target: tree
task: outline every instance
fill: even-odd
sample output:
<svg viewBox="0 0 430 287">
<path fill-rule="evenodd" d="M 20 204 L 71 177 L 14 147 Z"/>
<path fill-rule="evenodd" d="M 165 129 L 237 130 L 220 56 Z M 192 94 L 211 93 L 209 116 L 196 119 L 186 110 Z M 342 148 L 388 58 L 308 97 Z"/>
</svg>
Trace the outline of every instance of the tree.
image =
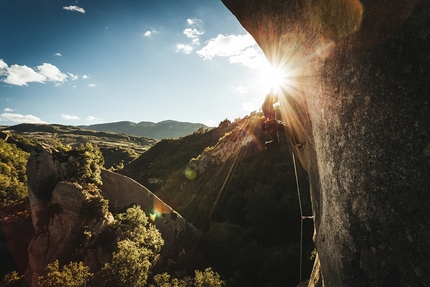
<svg viewBox="0 0 430 287">
<path fill-rule="evenodd" d="M 112 223 L 116 229 L 119 240 L 115 250 L 112 255 L 112 261 L 104 265 L 99 274 L 104 280 L 104 286 L 144 286 L 148 279 L 149 272 L 154 262 L 155 262 L 164 243 L 161 235 L 154 225 L 150 224 L 146 215 L 139 206 L 133 206 L 117 216 L 118 220 Z"/>
<path fill-rule="evenodd" d="M 29 154 L 19 149 L 13 144 L 9 144 L 2 140 L 0 140 L 0 205 L 2 205 L 23 200 L 27 195 L 27 189 L 26 184 L 27 180 L 26 175 L 26 164 Z"/>
<path fill-rule="evenodd" d="M 148 274 L 152 263 L 149 260 L 151 253 L 149 249 L 139 246 L 139 244 L 128 239 L 120 241 L 119 240 L 117 250 L 113 254 L 111 263 L 107 263 L 101 270 L 101 274 L 104 279 L 104 285 L 115 287 L 130 286 L 130 287 L 134 286 L 138 287 L 146 284 L 148 278 Z"/>
<path fill-rule="evenodd" d="M 38 279 L 38 286 L 43 287 L 61 287 L 65 286 L 74 287 L 83 287 L 88 286 L 88 281 L 92 278 L 94 274 L 89 272 L 89 267 L 84 265 L 82 262 L 71 262 L 60 269 L 58 259 L 52 263 L 47 265 L 44 275 L 40 276 Z"/>
<path fill-rule="evenodd" d="M 205 271 L 201 272 L 197 270 L 196 269 L 195 274 L 194 283 L 195 287 L 220 287 L 224 286 L 224 281 L 221 280 L 219 274 L 215 272 L 214 272 L 210 267 L 205 269 Z"/>
</svg>

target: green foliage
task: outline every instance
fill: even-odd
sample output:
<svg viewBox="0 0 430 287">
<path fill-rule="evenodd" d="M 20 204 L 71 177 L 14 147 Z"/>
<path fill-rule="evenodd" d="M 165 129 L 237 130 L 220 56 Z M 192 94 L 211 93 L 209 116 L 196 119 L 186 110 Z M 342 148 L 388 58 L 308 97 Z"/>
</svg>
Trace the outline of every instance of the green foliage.
<svg viewBox="0 0 430 287">
<path fill-rule="evenodd" d="M 104 286 L 120 287 L 123 286 L 145 286 L 151 265 L 149 258 L 152 255 L 150 250 L 139 245 L 139 244 L 128 239 L 126 239 L 118 242 L 117 250 L 113 254 L 111 263 L 105 264 L 101 271 L 101 275 L 104 279 Z"/>
<path fill-rule="evenodd" d="M 118 219 L 120 223 L 119 228 L 123 237 L 129 239 L 150 250 L 151 259 L 154 259 L 156 255 L 160 252 L 164 242 L 159 232 L 153 224 L 149 223 L 148 218 L 145 214 L 140 207 L 136 205 L 132 207 L 127 209 L 125 213 L 118 214 Z"/>
<path fill-rule="evenodd" d="M 43 287 L 61 287 L 65 286 L 78 287 L 83 287 L 88 286 L 89 281 L 93 277 L 93 273 L 89 272 L 89 267 L 84 265 L 82 262 L 70 262 L 69 264 L 65 265 L 60 268 L 58 260 L 57 260 L 52 263 L 48 264 L 43 275 L 38 278 L 38 286 Z"/>
<path fill-rule="evenodd" d="M 224 286 L 224 283 L 220 278 L 219 274 L 213 271 L 212 271 L 211 267 L 204 270 L 206 271 L 201 272 L 197 270 L 195 272 L 194 285 L 197 287 L 219 287 Z"/>
<path fill-rule="evenodd" d="M 260 113 L 254 113 L 249 116 L 232 124 L 226 122 L 219 127 L 203 134 L 196 134 L 174 141 L 162 141 L 123 170 L 127 173 L 131 169 L 141 172 L 135 178 L 130 171 L 130 176 L 146 185 L 146 179 L 155 175 L 159 176 L 163 183 L 156 186 L 156 194 L 197 227 L 204 231 L 200 247 L 207 262 L 227 281 L 229 286 L 297 286 L 299 267 L 300 213 L 299 212 L 294 168 L 286 135 L 280 133 L 281 144 L 274 150 L 264 150 L 264 142 L 270 139 L 270 135 L 262 128 L 264 120 Z M 233 145 L 244 136 L 251 136 L 254 140 L 224 161 L 223 165 L 212 165 L 204 174 L 200 173 L 190 181 L 184 172 L 190 160 L 199 160 L 202 152 L 214 152 L 219 141 L 228 146 L 230 141 Z M 304 170 L 297 166 L 304 214 L 311 214 L 307 176 Z M 312 236 L 313 228 L 312 221 L 304 221 L 303 254 L 309 254 L 313 249 Z M 312 261 L 303 259 L 303 276 L 312 269 Z M 218 156 L 229 152 L 227 148 Z M 218 203 L 213 206 L 219 194 Z M 233 129 L 239 125 L 241 129 Z M 213 213 L 209 216 L 213 207 Z"/>
<path fill-rule="evenodd" d="M 166 272 L 162 274 L 158 274 L 154 276 L 155 286 L 158 287 L 182 287 L 189 286 L 185 280 L 180 280 L 176 278 L 171 278 L 171 276 L 167 273 Z"/>
<path fill-rule="evenodd" d="M 78 148 L 76 150 L 78 154 L 76 164 L 77 172 L 79 180 L 88 183 L 102 184 L 100 173 L 100 167 L 104 167 L 104 159 L 102 154 L 97 146 L 93 146 L 91 143 L 87 143 L 84 145 L 82 145 Z"/>
<path fill-rule="evenodd" d="M 96 219 L 104 217 L 108 212 L 109 207 L 108 204 L 108 200 L 104 199 L 99 188 L 93 184 L 90 184 L 85 187 L 84 191 L 85 195 L 85 200 L 81 212 L 82 212 L 82 216 L 86 217 L 90 219 Z"/>
<path fill-rule="evenodd" d="M 128 147 L 125 148 L 121 146 L 116 146 L 112 147 L 104 147 L 99 149 L 102 153 L 105 160 L 105 167 L 109 169 L 110 168 L 114 169 L 115 170 L 121 169 L 125 166 L 124 165 L 135 159 L 139 156 L 135 151 Z"/>
<path fill-rule="evenodd" d="M 9 144 L 2 140 L 0 140 L 0 206 L 2 205 L 9 204 L 20 201 L 27 197 L 27 189 L 26 182 L 27 184 L 26 171 L 26 164 L 29 154 L 19 149 L 13 144 Z"/>
<path fill-rule="evenodd" d="M 5 275 L 1 283 L 0 282 L 0 287 L 12 287 L 17 285 L 23 278 L 23 276 L 18 273 L 19 272 L 13 271 Z"/>
<path fill-rule="evenodd" d="M 148 178 L 159 178 L 163 182 L 167 182 L 175 172 L 184 168 L 192 158 L 196 158 L 206 147 L 215 145 L 218 141 L 220 137 L 234 128 L 230 126 L 220 128 L 207 130 L 190 135 L 177 139 L 163 139 L 144 153 L 138 158 L 127 165 L 119 172 L 128 176 L 134 179 L 147 187 L 155 193 L 159 193 L 161 186 L 158 184 L 152 184 L 148 182 Z"/>
<path fill-rule="evenodd" d="M 186 277 L 180 279 L 176 278 L 172 278 L 168 273 L 158 274 L 154 276 L 155 286 L 158 287 L 192 287 L 190 286 L 197 287 L 221 287 L 226 285 L 222 279 L 221 281 L 220 275 L 216 272 L 215 272 L 209 267 L 203 271 L 195 270 L 195 274 L 194 278 Z"/>
<path fill-rule="evenodd" d="M 154 225 L 150 224 L 146 215 L 138 205 L 127 209 L 125 213 L 118 214 L 118 220 L 111 224 L 111 229 L 116 230 L 117 238 L 117 244 L 116 249 L 113 253 L 111 263 L 107 263 L 99 273 L 104 280 L 106 286 L 144 286 L 148 278 L 149 271 L 152 266 L 152 262 L 156 259 L 164 243 L 161 235 Z"/>
</svg>

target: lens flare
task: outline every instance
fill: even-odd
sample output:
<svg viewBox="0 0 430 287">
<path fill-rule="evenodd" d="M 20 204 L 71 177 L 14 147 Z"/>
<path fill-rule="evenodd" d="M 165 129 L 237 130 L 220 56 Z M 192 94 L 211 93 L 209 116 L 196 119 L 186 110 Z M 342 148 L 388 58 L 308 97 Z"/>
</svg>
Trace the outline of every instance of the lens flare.
<svg viewBox="0 0 430 287">
<path fill-rule="evenodd" d="M 161 214 L 158 210 L 154 209 L 153 213 L 151 213 L 150 212 L 149 217 L 151 221 L 155 221 L 156 218 L 161 216 Z"/>
<path fill-rule="evenodd" d="M 197 175 L 195 171 L 189 167 L 186 168 L 184 173 L 187 178 L 191 180 L 193 180 L 196 176 Z"/>
</svg>

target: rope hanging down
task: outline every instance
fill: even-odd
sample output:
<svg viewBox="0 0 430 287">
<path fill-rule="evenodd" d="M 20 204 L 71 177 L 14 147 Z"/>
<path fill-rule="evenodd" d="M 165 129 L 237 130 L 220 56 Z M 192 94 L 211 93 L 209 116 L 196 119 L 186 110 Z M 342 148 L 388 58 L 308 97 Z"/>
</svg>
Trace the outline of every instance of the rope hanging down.
<svg viewBox="0 0 430 287">
<path fill-rule="evenodd" d="M 301 198 L 299 184 L 297 172 L 296 162 L 294 152 L 292 152 L 292 156 L 294 169 L 295 175 L 296 183 L 298 198 L 300 214 L 300 257 L 299 278 L 299 284 L 301 283 L 302 277 L 302 262 L 303 242 L 303 220 L 306 219 L 312 219 L 315 217 L 313 216 L 304 216 L 303 214 Z"/>
</svg>

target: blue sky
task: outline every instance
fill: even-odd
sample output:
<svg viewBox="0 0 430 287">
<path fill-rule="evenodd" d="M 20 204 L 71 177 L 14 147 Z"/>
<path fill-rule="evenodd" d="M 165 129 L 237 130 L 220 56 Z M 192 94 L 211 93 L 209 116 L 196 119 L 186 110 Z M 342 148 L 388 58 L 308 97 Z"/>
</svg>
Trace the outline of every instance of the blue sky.
<svg viewBox="0 0 430 287">
<path fill-rule="evenodd" d="M 242 117 L 259 108 L 264 97 L 271 87 L 266 78 L 269 64 L 253 39 L 219 0 L 88 0 L 76 1 L 54 0 L 0 0 L 0 125 L 13 125 L 25 122 L 36 123 L 40 122 L 73 125 L 85 125 L 121 121 L 148 121 L 157 122 L 170 119 L 216 126 L 222 120 Z"/>
</svg>

